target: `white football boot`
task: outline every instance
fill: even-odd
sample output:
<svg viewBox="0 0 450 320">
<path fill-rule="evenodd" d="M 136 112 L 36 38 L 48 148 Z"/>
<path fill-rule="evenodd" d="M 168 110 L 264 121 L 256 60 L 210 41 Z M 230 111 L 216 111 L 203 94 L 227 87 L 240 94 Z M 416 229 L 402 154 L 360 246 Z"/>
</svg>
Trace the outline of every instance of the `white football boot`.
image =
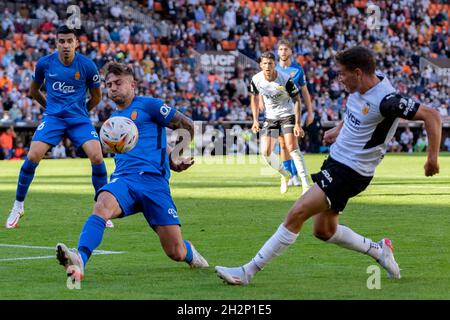
<svg viewBox="0 0 450 320">
<path fill-rule="evenodd" d="M 191 246 L 193 257 L 192 261 L 189 264 L 191 268 L 205 268 L 209 267 L 209 265 L 205 258 L 203 258 L 201 254 L 197 251 L 191 242 L 190 241 L 188 242 L 192 245 Z"/>
<path fill-rule="evenodd" d="M 114 228 L 114 224 L 113 224 L 112 220 L 107 220 L 106 223 L 106 228 Z"/>
<path fill-rule="evenodd" d="M 300 186 L 302 185 L 300 180 L 299 179 L 297 175 L 296 175 L 291 178 L 291 179 L 294 186 Z"/>
<path fill-rule="evenodd" d="M 245 267 L 237 267 L 231 268 L 219 266 L 215 266 L 215 270 L 218 276 L 219 277 L 229 284 L 236 285 L 247 285 L 250 283 L 251 277 L 249 277 L 244 268 Z"/>
<path fill-rule="evenodd" d="M 391 240 L 387 238 L 384 238 L 377 243 L 382 247 L 382 252 L 380 257 L 377 261 L 388 273 L 388 277 L 391 278 L 396 279 L 400 279 L 401 277 L 400 273 L 400 269 L 396 261 L 395 260 L 393 253 L 393 248 Z"/>
<path fill-rule="evenodd" d="M 69 277 L 73 276 L 76 280 L 81 281 L 84 275 L 84 264 L 82 259 L 77 249 L 69 249 L 66 245 L 62 243 L 58 243 L 56 247 L 56 257 L 60 264 L 66 269 L 67 275 Z"/>
<path fill-rule="evenodd" d="M 24 211 L 23 202 L 20 204 L 16 203 L 18 202 L 16 201 L 9 215 L 5 224 L 6 229 L 12 229 L 17 227 L 18 225 L 19 219 L 24 215 Z"/>
</svg>

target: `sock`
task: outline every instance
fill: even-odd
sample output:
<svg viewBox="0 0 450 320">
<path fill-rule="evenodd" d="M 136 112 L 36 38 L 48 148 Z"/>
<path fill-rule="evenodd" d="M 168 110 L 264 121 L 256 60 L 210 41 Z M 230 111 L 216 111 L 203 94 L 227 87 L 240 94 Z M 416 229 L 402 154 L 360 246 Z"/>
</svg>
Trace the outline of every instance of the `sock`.
<svg viewBox="0 0 450 320">
<path fill-rule="evenodd" d="M 362 253 L 367 254 L 372 257 L 376 260 L 378 260 L 381 254 L 382 250 L 379 244 L 354 232 L 354 231 L 347 227 L 343 225 L 338 225 L 335 233 L 327 242 L 335 244 L 348 249 L 357 251 Z"/>
<path fill-rule="evenodd" d="M 35 163 L 31 162 L 27 157 L 21 168 L 19 176 L 17 189 L 16 192 L 16 200 L 20 202 L 24 201 L 28 191 L 30 185 L 34 177 L 35 171 L 39 163 Z"/>
<path fill-rule="evenodd" d="M 291 164 L 291 160 L 284 160 L 283 163 L 283 168 L 284 170 L 289 172 L 291 175 L 292 176 L 294 175 L 292 171 Z"/>
<path fill-rule="evenodd" d="M 94 187 L 96 193 L 102 187 L 106 184 L 107 184 L 107 172 L 106 167 L 104 162 L 100 163 L 102 164 L 92 164 L 92 183 Z"/>
<path fill-rule="evenodd" d="M 84 226 L 80 235 L 78 246 L 78 250 L 85 266 L 90 257 L 92 253 L 101 243 L 106 225 L 106 221 L 102 218 L 94 214 L 92 214 L 86 221 Z"/>
<path fill-rule="evenodd" d="M 298 174 L 298 172 L 295 165 L 294 161 L 291 158 L 289 161 L 289 164 L 291 168 L 291 173 L 293 176 L 297 176 Z"/>
<path fill-rule="evenodd" d="M 19 201 L 15 200 L 13 207 L 19 209 L 21 209 L 21 211 L 24 207 L 24 201 Z"/>
<path fill-rule="evenodd" d="M 189 241 L 185 240 L 183 240 L 184 243 L 186 247 L 187 251 L 186 256 L 184 260 L 186 262 L 189 264 L 192 262 L 193 258 L 193 254 L 191 245 Z"/>
<path fill-rule="evenodd" d="M 279 161 L 277 156 L 273 153 L 269 156 L 267 156 L 263 155 L 263 159 L 264 159 L 266 163 L 274 169 L 278 171 L 281 175 L 287 178 L 290 178 L 291 174 L 286 170 L 284 169 L 282 164 Z"/>
<path fill-rule="evenodd" d="M 294 162 L 296 169 L 297 169 L 303 186 L 309 186 L 310 184 L 306 168 L 306 166 L 303 155 L 299 149 L 293 150 L 290 154 Z"/>
<path fill-rule="evenodd" d="M 263 246 L 256 255 L 250 262 L 243 266 L 247 274 L 252 277 L 259 271 L 263 269 L 273 258 L 282 254 L 288 247 L 296 241 L 298 234 L 293 233 L 286 228 L 282 223 L 277 230 L 267 242 Z"/>
</svg>

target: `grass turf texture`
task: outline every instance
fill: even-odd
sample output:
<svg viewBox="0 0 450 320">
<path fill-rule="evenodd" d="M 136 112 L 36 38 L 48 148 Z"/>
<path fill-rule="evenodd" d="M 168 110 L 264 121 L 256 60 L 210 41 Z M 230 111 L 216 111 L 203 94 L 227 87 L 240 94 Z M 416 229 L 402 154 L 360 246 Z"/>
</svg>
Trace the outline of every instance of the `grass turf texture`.
<svg viewBox="0 0 450 320">
<path fill-rule="evenodd" d="M 386 235 L 393 240 L 396 258 L 402 270 L 402 280 L 392 282 L 381 269 L 381 290 L 369 290 L 366 285 L 369 276 L 366 272 L 368 266 L 376 264 L 370 257 L 321 242 L 312 236 L 311 220 L 305 224 L 296 243 L 255 277 L 250 286 L 236 287 L 223 284 L 214 272 L 214 265 L 236 266 L 247 262 L 273 233 L 301 192 L 301 188 L 292 188 L 284 195 L 279 194 L 279 176 L 260 175 L 265 166 L 256 157 L 246 158 L 247 164 L 219 164 L 221 158 L 211 158 L 182 173 L 173 173 L 171 181 L 172 193 L 181 219 L 184 238 L 191 240 L 209 262 L 211 268 L 193 271 L 184 263 L 173 262 L 163 253 L 156 235 L 149 227 L 141 213 L 115 222 L 116 229 L 106 230 L 100 250 L 126 251 L 122 254 L 93 256 L 87 266 L 85 277 L 80 290 L 67 290 L 65 273 L 54 259 L 1 261 L 10 258 L 53 255 L 53 250 L 0 247 L 0 300 L 2 299 L 450 299 L 450 257 L 449 253 L 450 235 L 450 154 L 442 154 L 440 160 L 441 172 L 437 177 L 427 178 L 422 175 L 426 154 L 388 154 L 378 169 L 374 179 L 366 191 L 351 200 L 340 220 L 357 232 L 377 241 Z M 69 160 L 45 160 L 39 166 L 25 205 L 26 215 L 22 218 L 18 229 L 6 230 L 3 225 L 13 200 L 21 161 L 0 161 L 0 209 L 1 215 L 0 244 L 12 244 L 50 247 L 61 241 L 74 248 L 85 220 L 92 213 L 93 199 L 89 161 L 85 159 Z M 325 155 L 305 155 L 309 173 L 318 172 Z M 108 173 L 113 171 L 113 162 L 107 159 Z"/>
</svg>

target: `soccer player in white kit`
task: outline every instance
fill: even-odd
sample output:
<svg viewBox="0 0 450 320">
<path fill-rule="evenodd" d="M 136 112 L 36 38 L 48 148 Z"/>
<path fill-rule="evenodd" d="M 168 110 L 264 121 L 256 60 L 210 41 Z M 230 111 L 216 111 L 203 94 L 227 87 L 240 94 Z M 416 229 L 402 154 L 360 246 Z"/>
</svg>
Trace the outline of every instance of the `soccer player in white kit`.
<svg viewBox="0 0 450 320">
<path fill-rule="evenodd" d="M 347 109 L 343 122 L 325 133 L 324 140 L 332 144 L 329 157 L 324 162 L 320 172 L 311 176 L 315 184 L 293 205 L 284 221 L 251 261 L 241 267 L 231 268 L 217 266 L 216 271 L 220 277 L 230 284 L 248 284 L 256 273 L 263 269 L 272 259 L 281 254 L 296 240 L 305 221 L 314 216 L 314 235 L 325 242 L 330 243 L 371 256 L 387 271 L 390 278 L 400 279 L 400 269 L 393 256 L 391 239 L 384 238 L 377 242 L 358 234 L 348 227 L 339 224 L 339 215 L 344 209 L 348 200 L 366 189 L 374 174 L 375 169 L 382 159 L 386 151 L 386 145 L 395 133 L 400 118 L 411 120 L 423 120 L 429 141 L 428 155 L 424 166 L 425 176 L 432 176 L 439 173 L 438 157 L 441 138 L 441 118 L 437 111 L 404 96 L 397 94 L 387 78 L 375 73 L 376 62 L 373 53 L 365 47 L 358 46 L 339 52 L 336 56 L 339 78 L 350 95 L 347 104 Z"/>
<path fill-rule="evenodd" d="M 277 142 L 278 134 L 280 130 L 284 138 L 287 149 L 293 160 L 302 181 L 303 193 L 305 193 L 310 185 L 308 178 L 304 158 L 299 148 L 297 140 L 298 137 L 303 137 L 304 133 L 301 124 L 301 102 L 299 94 L 299 90 L 292 79 L 285 72 L 277 72 L 275 69 L 275 55 L 271 52 L 264 52 L 261 56 L 260 66 L 262 71 L 253 76 L 250 84 L 251 102 L 251 106 L 253 117 L 252 131 L 256 133 L 260 131 L 259 120 L 258 122 L 259 110 L 257 103 L 259 100 L 259 95 L 263 97 L 265 109 L 265 120 L 263 126 L 261 142 L 262 156 L 269 165 L 279 172 L 286 183 L 281 185 L 285 185 L 286 189 L 280 191 L 283 193 L 287 191 L 287 181 L 290 179 L 291 175 L 283 166 L 277 155 L 273 154 L 273 148 Z"/>
</svg>

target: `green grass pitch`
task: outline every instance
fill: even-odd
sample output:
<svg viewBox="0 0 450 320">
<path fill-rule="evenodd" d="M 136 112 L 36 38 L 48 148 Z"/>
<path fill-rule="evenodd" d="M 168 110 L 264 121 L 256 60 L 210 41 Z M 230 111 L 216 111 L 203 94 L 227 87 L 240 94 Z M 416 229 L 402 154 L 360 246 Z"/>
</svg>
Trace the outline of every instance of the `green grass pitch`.
<svg viewBox="0 0 450 320">
<path fill-rule="evenodd" d="M 381 275 L 381 289 L 367 289 L 367 268 L 375 263 L 370 257 L 321 242 L 312 236 L 311 222 L 306 223 L 296 243 L 255 277 L 250 286 L 240 287 L 225 285 L 214 273 L 214 265 L 236 266 L 247 262 L 273 233 L 301 192 L 301 188 L 292 188 L 284 195 L 279 194 L 279 178 L 275 175 L 262 175 L 260 171 L 266 167 L 256 157 L 244 158 L 211 158 L 207 161 L 200 161 L 186 172 L 172 174 L 171 184 L 172 192 L 181 219 L 184 238 L 191 240 L 212 266 L 208 269 L 192 270 L 184 263 L 175 263 L 165 256 L 156 237 L 141 214 L 115 221 L 116 229 L 106 230 L 100 250 L 121 251 L 122 254 L 93 256 L 88 264 L 81 290 L 69 290 L 66 286 L 66 275 L 54 258 L 44 258 L 54 255 L 54 250 L 44 247 L 54 247 L 58 241 L 76 247 L 81 228 L 93 207 L 93 190 L 90 180 L 90 165 L 87 159 L 63 160 L 44 160 L 38 168 L 25 205 L 26 214 L 16 230 L 6 230 L 3 225 L 14 199 L 17 177 L 22 162 L 0 160 L 0 299 L 241 299 L 450 299 L 450 154 L 440 154 L 441 174 L 427 179 L 423 174 L 423 165 L 427 154 L 388 154 L 378 169 L 374 179 L 366 191 L 351 200 L 340 220 L 358 232 L 377 241 L 386 235 L 393 240 L 396 258 L 402 270 L 402 280 L 389 281 L 383 269 Z M 306 159 L 309 173 L 317 172 L 326 156 L 307 154 Z M 16 248 L 1 245 L 24 245 L 44 248 Z M 107 159 L 109 173 L 114 169 L 113 160 Z"/>
</svg>

